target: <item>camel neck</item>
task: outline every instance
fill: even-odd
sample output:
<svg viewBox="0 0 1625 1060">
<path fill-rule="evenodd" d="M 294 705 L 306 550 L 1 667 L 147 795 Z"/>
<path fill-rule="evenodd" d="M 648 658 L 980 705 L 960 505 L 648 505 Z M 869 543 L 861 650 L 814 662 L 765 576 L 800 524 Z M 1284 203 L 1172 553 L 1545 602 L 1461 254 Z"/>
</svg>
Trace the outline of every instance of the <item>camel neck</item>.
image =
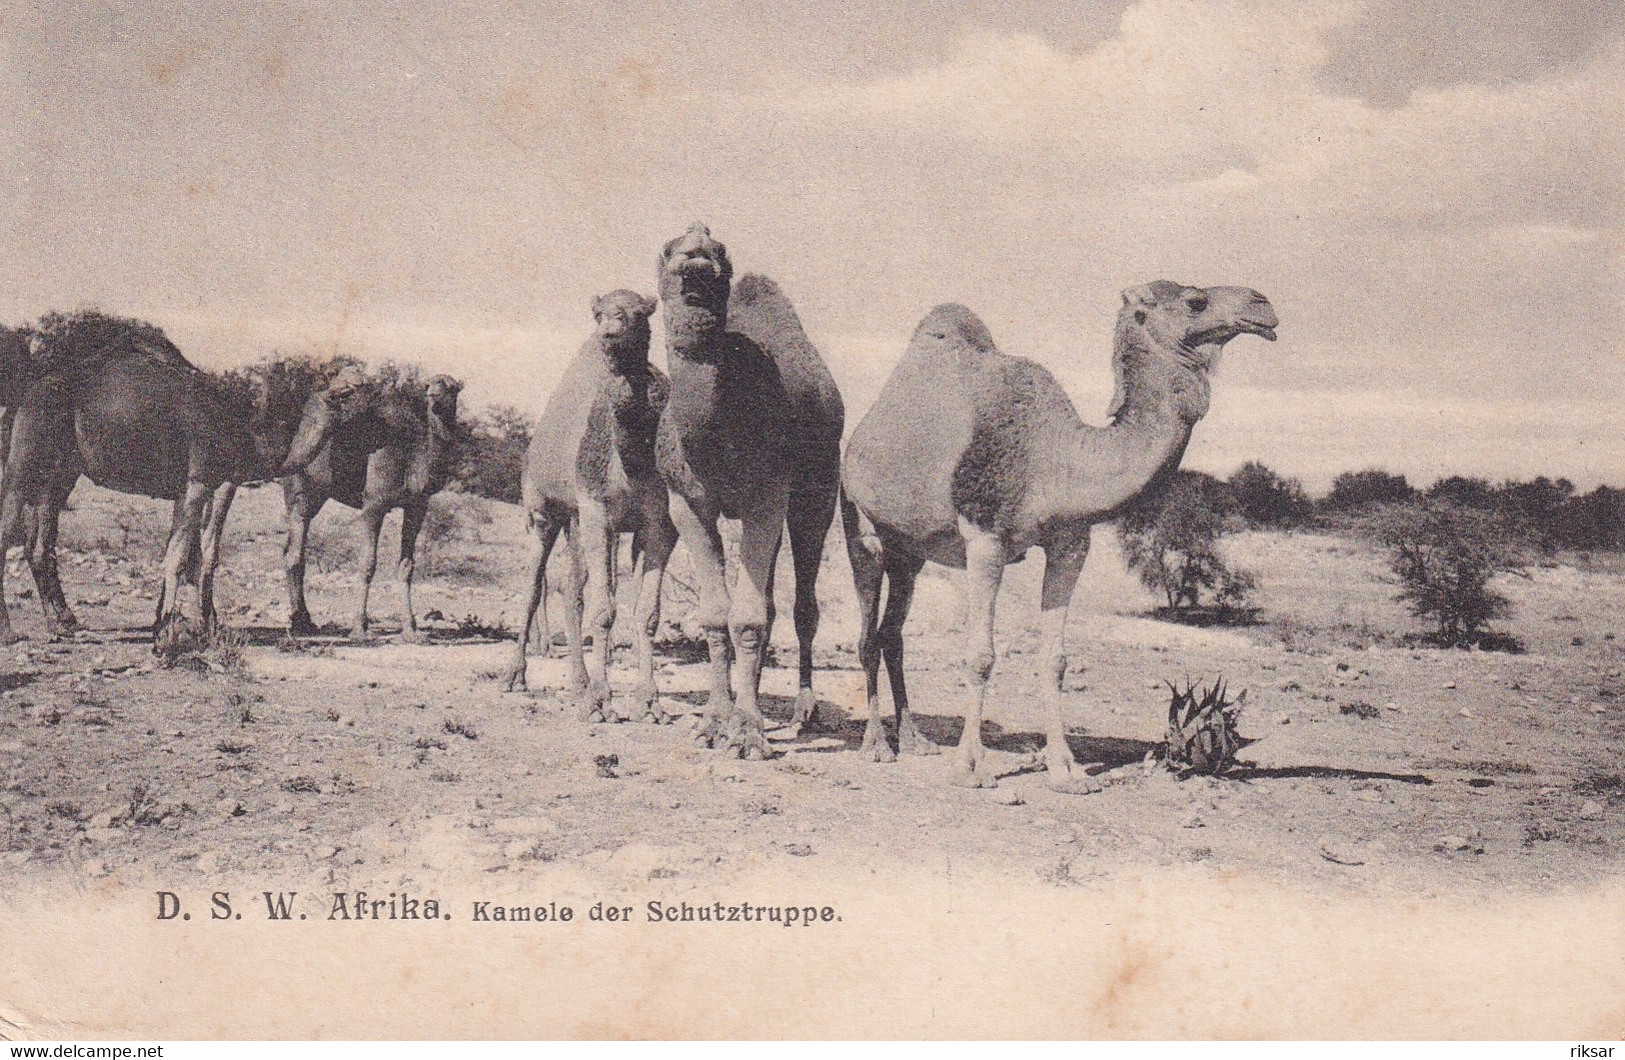
<svg viewBox="0 0 1625 1060">
<path fill-rule="evenodd" d="M 664 317 L 668 356 L 674 369 L 676 359 L 705 363 L 714 363 L 724 350 L 725 316 L 708 307 L 700 307 L 667 301 Z"/>
<path fill-rule="evenodd" d="M 1190 349 L 1167 350 L 1148 345 L 1141 333 L 1120 331 L 1112 359 L 1118 387 L 1113 409 L 1115 423 L 1126 425 L 1155 425 L 1170 421 L 1181 421 L 1189 428 L 1207 414 L 1210 398 L 1210 386 L 1203 362 Z"/>
<path fill-rule="evenodd" d="M 1119 389 L 1114 421 L 1105 428 L 1083 427 L 1067 450 L 1059 495 L 1063 504 L 1085 513 L 1109 514 L 1118 510 L 1153 482 L 1180 465 L 1195 424 L 1206 411 L 1209 391 L 1203 371 L 1187 359 L 1138 345 L 1120 343 L 1114 359 Z"/>
</svg>

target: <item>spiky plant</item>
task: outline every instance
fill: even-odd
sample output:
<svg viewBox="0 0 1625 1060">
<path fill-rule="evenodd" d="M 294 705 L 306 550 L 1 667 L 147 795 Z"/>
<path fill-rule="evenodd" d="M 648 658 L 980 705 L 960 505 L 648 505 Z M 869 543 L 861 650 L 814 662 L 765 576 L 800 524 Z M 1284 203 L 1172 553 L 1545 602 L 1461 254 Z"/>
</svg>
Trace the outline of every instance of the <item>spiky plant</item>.
<svg viewBox="0 0 1625 1060">
<path fill-rule="evenodd" d="M 1184 773 L 1223 774 L 1235 765 L 1237 752 L 1253 741 L 1241 736 L 1235 725 L 1245 703 L 1245 690 L 1232 701 L 1228 698 L 1226 683 L 1220 678 L 1210 687 L 1200 688 L 1188 681 L 1183 690 L 1171 682 L 1166 682 L 1170 690 L 1169 725 L 1166 740 L 1165 760 L 1171 768 Z"/>
</svg>

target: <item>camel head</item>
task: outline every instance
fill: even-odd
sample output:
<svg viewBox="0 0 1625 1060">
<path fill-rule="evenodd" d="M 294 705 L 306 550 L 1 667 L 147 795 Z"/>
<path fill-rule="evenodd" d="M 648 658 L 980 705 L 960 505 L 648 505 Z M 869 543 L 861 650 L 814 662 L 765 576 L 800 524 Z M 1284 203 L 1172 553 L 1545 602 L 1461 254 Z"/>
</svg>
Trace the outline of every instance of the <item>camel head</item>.
<svg viewBox="0 0 1625 1060">
<path fill-rule="evenodd" d="M 1205 393 L 1207 374 L 1216 369 L 1224 345 L 1241 334 L 1252 334 L 1274 342 L 1279 318 L 1266 297 L 1251 288 L 1222 286 L 1203 289 L 1161 280 L 1124 290 L 1117 324 L 1113 358 L 1116 389 L 1107 415 L 1114 417 L 1122 410 L 1128 391 L 1128 374 L 1141 363 L 1140 359 L 1145 352 L 1166 354 L 1197 376 Z M 1205 396 L 1199 403 L 1198 417 L 1206 412 Z"/>
<path fill-rule="evenodd" d="M 424 383 L 424 393 L 428 411 L 432 419 L 436 420 L 449 429 L 456 424 L 458 400 L 463 383 L 451 375 L 439 374 L 432 377 Z"/>
<path fill-rule="evenodd" d="M 592 311 L 595 323 L 595 337 L 601 349 L 609 355 L 614 368 L 632 367 L 631 361 L 646 361 L 649 347 L 651 331 L 649 320 L 657 307 L 656 301 L 629 290 L 621 289 L 593 298 Z"/>
<path fill-rule="evenodd" d="M 685 233 L 664 245 L 657 267 L 659 295 L 670 307 L 677 305 L 708 311 L 720 321 L 725 318 L 732 273 L 732 267 L 725 246 L 714 240 L 705 224 L 696 221 Z"/>
<path fill-rule="evenodd" d="M 323 388 L 311 393 L 305 401 L 285 457 L 276 473 L 280 477 L 300 471 L 316 458 L 339 426 L 371 411 L 379 393 L 378 385 L 368 379 L 364 369 L 357 365 L 345 365 Z"/>
</svg>

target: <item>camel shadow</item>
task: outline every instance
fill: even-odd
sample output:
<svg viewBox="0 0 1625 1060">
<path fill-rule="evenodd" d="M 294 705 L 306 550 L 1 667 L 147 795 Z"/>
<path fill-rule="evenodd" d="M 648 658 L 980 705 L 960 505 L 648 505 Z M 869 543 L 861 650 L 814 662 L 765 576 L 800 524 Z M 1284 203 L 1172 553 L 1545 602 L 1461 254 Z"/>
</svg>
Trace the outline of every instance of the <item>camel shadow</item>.
<svg viewBox="0 0 1625 1060">
<path fill-rule="evenodd" d="M 35 671 L 17 672 L 0 674 L 0 691 L 11 691 L 19 689 L 33 683 L 39 678 L 40 674 Z"/>
<path fill-rule="evenodd" d="M 1404 774 L 1339 767 L 1316 765 L 1265 767 L 1243 764 L 1225 773 L 1226 778 L 1242 781 L 1276 779 L 1319 779 L 1378 780 L 1425 786 L 1431 785 L 1435 782 L 1428 776 L 1421 774 Z"/>
</svg>

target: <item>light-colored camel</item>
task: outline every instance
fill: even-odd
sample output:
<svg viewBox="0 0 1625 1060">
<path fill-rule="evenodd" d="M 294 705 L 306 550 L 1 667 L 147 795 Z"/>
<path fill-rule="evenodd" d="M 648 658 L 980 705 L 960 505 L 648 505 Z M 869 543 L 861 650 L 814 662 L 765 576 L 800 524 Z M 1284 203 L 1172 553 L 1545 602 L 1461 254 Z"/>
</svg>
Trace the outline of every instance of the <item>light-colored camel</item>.
<svg viewBox="0 0 1625 1060">
<path fill-rule="evenodd" d="M 309 525 L 329 498 L 361 512 L 363 583 L 351 631 L 362 638 L 368 634 L 367 600 L 377 563 L 377 546 L 383 520 L 395 506 L 403 509 L 399 567 L 403 598 L 402 638 L 410 642 L 422 642 L 411 600 L 416 541 L 425 520 L 430 496 L 445 486 L 455 458 L 457 396 L 463 384 L 443 374 L 423 382 L 399 380 L 376 385 L 303 469 L 282 479 L 287 517 L 284 569 L 290 604 L 290 631 L 297 636 L 315 632 L 304 590 L 305 556 Z"/>
<path fill-rule="evenodd" d="M 999 353 L 984 323 L 962 305 L 943 305 L 930 312 L 915 331 L 905 355 L 848 444 L 843 470 L 843 520 L 860 608 L 860 658 L 866 672 L 869 712 L 862 752 L 877 761 L 892 761 L 878 702 L 878 667 L 883 656 L 892 688 L 900 751 L 933 754 L 937 749 L 914 727 L 905 691 L 902 632 L 918 573 L 927 560 L 965 570 L 967 650 L 964 664 L 970 693 L 957 754 L 955 783 L 976 788 L 996 785 L 980 734 L 986 690 L 993 663 L 994 604 L 1005 566 L 1038 545 L 1045 553 L 1041 608 L 1050 708 L 1044 757 L 1051 789 L 1077 793 L 1099 790 L 1067 745 L 1062 710 L 1066 617 L 1072 593 L 1086 557 L 1093 523 L 1107 520 L 1180 462 L 1195 423 L 1208 411 L 1210 374 L 1226 341 L 1245 333 L 1273 340 L 1277 315 L 1265 297 L 1245 287 L 1193 288 L 1159 280 L 1124 292 L 1112 357 L 1117 386 L 1106 428 L 1086 427 L 1057 381 L 1039 364 Z M 889 581 L 885 615 L 880 619 L 880 590 Z"/>
<path fill-rule="evenodd" d="M 545 607 L 546 564 L 555 541 L 563 532 L 567 562 L 566 626 L 573 687 L 581 692 L 581 716 L 588 720 L 671 720 L 660 704 L 654 678 L 653 645 L 665 568 L 677 538 L 669 513 L 667 490 L 655 466 L 655 433 L 669 393 L 666 376 L 648 362 L 654 300 L 628 290 L 618 290 L 593 300 L 594 333 L 583 345 L 550 398 L 532 437 L 521 482 L 523 503 L 532 538 L 524 622 L 506 678 L 509 691 L 526 687 L 526 651 L 538 613 Z M 608 677 L 615 609 L 614 567 L 619 535 L 632 532 L 638 586 L 633 625 L 638 680 L 629 714 L 614 707 Z M 590 660 L 582 657 L 582 614 L 594 640 Z M 585 580 L 585 609 L 579 604 Z"/>
<path fill-rule="evenodd" d="M 708 643 L 712 685 L 699 739 L 710 746 L 730 748 L 746 758 L 761 759 L 769 754 L 757 692 L 769 625 L 772 578 L 787 512 L 795 459 L 789 402 L 778 365 L 754 340 L 726 328 L 732 266 L 724 247 L 698 222 L 662 248 L 657 273 L 666 335 L 671 392 L 657 435 L 657 465 L 671 493 L 670 513 L 692 557 L 699 598 L 697 618 Z M 738 520 L 741 528 L 737 579 L 729 592 L 719 519 Z"/>
<path fill-rule="evenodd" d="M 285 474 L 297 467 L 299 441 L 325 434 L 350 414 L 356 389 L 348 380 L 316 393 L 249 376 L 213 377 L 183 361 L 142 355 L 122 356 L 107 350 L 81 349 L 81 356 L 62 358 L 27 390 L 18 404 L 0 487 L 0 548 L 23 540 L 27 510 L 61 506 L 66 467 L 76 466 L 103 487 L 176 501 L 166 550 L 156 650 L 165 650 L 182 631 L 182 586 L 196 587 L 202 624 L 214 622 L 213 583 L 221 536 L 237 484 Z M 13 637 L 0 583 L 0 637 Z"/>
</svg>

